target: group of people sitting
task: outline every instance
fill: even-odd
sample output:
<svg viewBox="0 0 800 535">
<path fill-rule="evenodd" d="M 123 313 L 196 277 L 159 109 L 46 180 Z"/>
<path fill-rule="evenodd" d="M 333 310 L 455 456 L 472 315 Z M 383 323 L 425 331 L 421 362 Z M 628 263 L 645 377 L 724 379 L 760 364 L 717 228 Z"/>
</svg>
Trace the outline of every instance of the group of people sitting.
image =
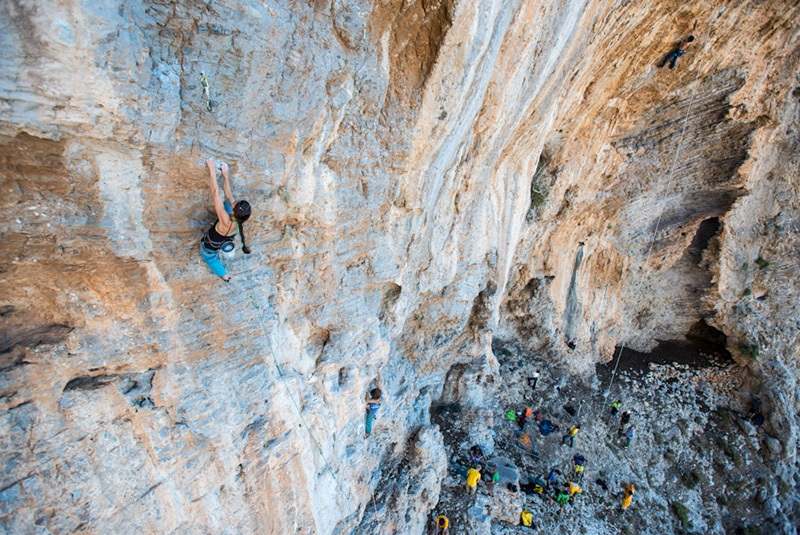
<svg viewBox="0 0 800 535">
<path fill-rule="evenodd" d="M 579 483 L 583 480 L 587 459 L 581 452 L 572 457 L 572 472 L 571 477 L 562 478 L 561 471 L 553 466 L 544 480 L 530 475 L 525 483 L 520 482 L 520 490 L 529 495 L 539 495 L 544 499 L 549 498 L 549 504 L 558 504 L 558 513 L 564 513 L 566 505 L 575 499 L 582 489 Z M 506 412 L 507 419 L 515 422 L 519 430 L 512 433 L 520 443 L 524 434 L 530 440 L 526 432 L 529 422 L 533 421 L 543 436 L 559 431 L 559 426 L 543 416 L 541 411 L 527 407 L 520 411 L 510 410 Z M 483 452 L 479 445 L 470 447 L 468 454 L 468 461 L 470 468 L 467 474 L 466 486 L 468 493 L 474 494 L 481 477 L 483 458 Z M 631 425 L 625 428 L 630 423 L 631 413 L 626 411 L 620 414 L 621 400 L 611 403 L 611 413 L 608 423 L 612 424 L 620 416 L 618 437 L 626 439 L 624 447 L 629 447 L 635 435 L 635 427 Z M 574 424 L 562 438 L 562 445 L 574 446 L 575 437 L 580 430 L 580 424 Z M 630 504 L 634 487 L 629 484 L 623 497 L 623 512 Z M 500 477 L 495 468 L 487 480 L 495 485 Z M 524 510 L 522 517 L 523 526 L 531 517 L 530 511 Z M 599 479 L 597 483 L 604 489 L 609 490 L 605 482 Z M 531 444 L 530 449 L 535 452 Z"/>
<path fill-rule="evenodd" d="M 497 467 L 490 464 L 484 465 L 483 452 L 480 446 L 476 445 L 470 448 L 468 454 L 468 462 L 470 467 L 467 472 L 466 481 L 466 489 L 469 494 L 475 494 L 478 482 L 481 481 L 481 474 L 483 473 L 483 482 L 492 488 L 500 481 L 500 476 Z"/>
<path fill-rule="evenodd" d="M 516 421 L 520 430 L 524 431 L 529 419 L 533 419 L 536 423 L 541 434 L 544 436 L 548 435 L 559 430 L 559 426 L 548 419 L 545 419 L 539 410 L 535 411 L 529 407 L 528 407 L 520 411 L 508 410 L 506 415 L 509 420 Z"/>
</svg>

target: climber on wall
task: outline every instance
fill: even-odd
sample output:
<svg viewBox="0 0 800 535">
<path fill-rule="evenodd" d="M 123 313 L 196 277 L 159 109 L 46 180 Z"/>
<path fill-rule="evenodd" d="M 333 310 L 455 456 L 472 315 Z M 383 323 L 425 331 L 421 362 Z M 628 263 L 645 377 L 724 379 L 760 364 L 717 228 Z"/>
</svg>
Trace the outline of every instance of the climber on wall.
<svg viewBox="0 0 800 535">
<path fill-rule="evenodd" d="M 366 410 L 365 439 L 369 437 L 372 431 L 373 422 L 376 417 L 382 401 L 381 382 L 381 375 L 378 371 L 377 382 L 377 387 L 373 389 L 365 396 Z"/>
<path fill-rule="evenodd" d="M 685 54 L 685 49 L 689 44 L 695 40 L 694 35 L 689 35 L 682 40 L 672 52 L 671 51 L 657 67 L 662 68 L 670 61 L 669 69 L 674 69 L 677 59 L 681 56 Z M 695 21 L 692 33 L 693 33 L 697 26 L 697 21 Z"/>
<path fill-rule="evenodd" d="M 214 159 L 210 158 L 206 161 L 210 175 L 210 185 L 212 198 L 218 219 L 203 236 L 200 246 L 200 254 L 203 259 L 217 276 L 221 277 L 226 282 L 230 282 L 231 278 L 226 274 L 226 270 L 219 258 L 220 253 L 227 256 L 232 256 L 235 248 L 234 243 L 234 238 L 238 231 L 242 241 L 242 249 L 245 254 L 250 254 L 251 250 L 247 247 L 242 225 L 251 216 L 251 206 L 247 200 L 234 201 L 231 189 L 227 163 L 221 162 L 221 168 L 224 179 L 223 190 L 225 198 L 224 203 L 220 196 L 216 174 L 217 166 Z"/>
</svg>

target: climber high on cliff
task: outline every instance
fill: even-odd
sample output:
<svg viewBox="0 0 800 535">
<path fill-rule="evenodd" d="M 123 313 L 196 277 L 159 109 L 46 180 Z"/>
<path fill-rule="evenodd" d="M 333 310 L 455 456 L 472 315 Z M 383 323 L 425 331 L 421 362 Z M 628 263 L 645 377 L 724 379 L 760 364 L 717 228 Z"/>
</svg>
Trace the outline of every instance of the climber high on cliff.
<svg viewBox="0 0 800 535">
<path fill-rule="evenodd" d="M 373 422 L 376 417 L 382 401 L 381 382 L 381 375 L 378 371 L 377 382 L 377 387 L 371 390 L 365 397 L 366 408 L 365 439 L 369 437 L 372 431 Z"/>
<path fill-rule="evenodd" d="M 237 228 L 242 241 L 242 251 L 248 255 L 251 251 L 246 245 L 242 224 L 251 216 L 251 206 L 247 200 L 235 201 L 231 190 L 227 164 L 221 162 L 221 169 L 224 179 L 223 189 L 225 197 L 224 203 L 220 197 L 216 174 L 217 166 L 215 160 L 210 158 L 206 162 L 209 170 L 211 194 L 218 219 L 203 236 L 200 246 L 200 254 L 203 259 L 217 276 L 221 277 L 225 281 L 229 283 L 230 279 L 218 256 L 220 252 L 227 256 L 232 256 L 235 248 L 234 243 L 234 238 L 237 233 Z"/>
<path fill-rule="evenodd" d="M 685 49 L 689 44 L 695 40 L 694 35 L 689 35 L 682 40 L 672 52 L 671 51 L 657 67 L 662 68 L 669 62 L 670 64 L 669 68 L 674 69 L 678 58 L 685 53 Z M 697 21 L 695 21 L 692 31 L 693 33 L 697 26 Z"/>
</svg>

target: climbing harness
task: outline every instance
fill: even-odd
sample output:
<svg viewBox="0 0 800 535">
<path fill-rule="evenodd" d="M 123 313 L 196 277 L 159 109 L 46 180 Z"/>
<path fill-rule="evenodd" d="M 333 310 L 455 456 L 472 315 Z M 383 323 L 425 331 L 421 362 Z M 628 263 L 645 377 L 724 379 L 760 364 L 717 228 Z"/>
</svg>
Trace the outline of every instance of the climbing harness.
<svg viewBox="0 0 800 535">
<path fill-rule="evenodd" d="M 290 400 L 299 418 L 301 427 L 304 427 L 310 438 L 316 447 L 327 469 L 334 481 L 338 490 L 345 498 L 347 502 L 347 510 L 351 511 L 350 496 L 338 480 L 331 464 L 326 457 L 319 442 L 305 419 L 303 414 L 288 384 L 282 369 L 279 364 L 267 330 L 261 308 L 254 296 L 255 290 L 255 284 L 252 277 L 252 273 L 248 263 L 247 255 L 244 255 L 245 261 L 245 266 L 250 284 L 250 290 L 247 294 L 252 306 L 255 310 L 270 352 L 275 367 Z"/>
<path fill-rule="evenodd" d="M 671 190 L 672 181 L 674 177 L 674 173 L 679 155 L 681 151 L 690 114 L 693 107 L 697 92 L 700 70 L 698 67 L 694 83 L 691 99 L 684 118 L 679 139 L 667 177 L 667 183 L 662 196 L 662 202 L 658 204 L 661 207 L 643 265 L 647 263 L 651 255 L 657 236 L 664 212 L 663 201 Z M 604 395 L 605 398 L 610 394 L 622 353 L 625 347 L 624 339 L 623 335 L 623 341 L 618 352 L 616 361 L 608 387 Z M 700 59 L 704 57 L 708 43 L 707 41 L 703 47 Z M 709 24 L 708 34 L 710 37 L 710 30 L 713 22 Z M 627 335 L 627 327 L 624 335 Z"/>
<path fill-rule="evenodd" d="M 203 72 L 201 72 L 200 82 L 202 86 L 205 99 L 205 107 L 209 112 L 213 112 L 213 109 L 210 97 L 210 90 L 209 83 Z"/>
</svg>

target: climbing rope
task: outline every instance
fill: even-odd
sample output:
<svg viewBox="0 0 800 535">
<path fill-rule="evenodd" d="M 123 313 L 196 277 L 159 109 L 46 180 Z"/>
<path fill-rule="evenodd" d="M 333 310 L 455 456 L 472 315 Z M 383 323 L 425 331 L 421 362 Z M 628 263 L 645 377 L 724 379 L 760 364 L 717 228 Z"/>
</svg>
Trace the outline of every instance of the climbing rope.
<svg viewBox="0 0 800 535">
<path fill-rule="evenodd" d="M 348 513 L 351 509 L 350 502 L 350 495 L 341 484 L 336 475 L 331 464 L 327 459 L 318 440 L 316 438 L 311 428 L 307 423 L 305 419 L 302 411 L 297 403 L 280 365 L 279 364 L 275 352 L 271 343 L 268 330 L 265 323 L 261 307 L 256 300 L 254 296 L 255 290 L 255 285 L 246 255 L 244 255 L 245 261 L 245 266 L 250 287 L 248 295 L 251 304 L 255 310 L 270 352 L 271 353 L 274 365 L 285 388 L 288 396 L 301 422 L 301 426 L 305 428 L 324 462 L 328 471 L 336 484 L 338 490 L 347 501 Z"/>
<path fill-rule="evenodd" d="M 372 497 L 373 505 L 374 509 L 375 519 L 379 527 L 379 531 L 383 531 L 382 525 L 379 519 L 378 518 L 378 512 L 376 504 L 375 495 L 373 492 Z"/>
<path fill-rule="evenodd" d="M 245 266 L 250 287 L 247 295 L 251 304 L 255 311 L 275 367 L 293 407 L 299 418 L 301 427 L 305 428 L 310 438 L 316 447 L 328 471 L 333 479 L 340 494 L 346 498 L 348 514 L 351 510 L 350 494 L 346 491 L 337 477 L 331 464 L 326 457 L 320 444 L 306 420 L 301 409 L 296 400 L 279 363 L 276 354 L 272 345 L 261 307 L 255 299 L 255 284 L 247 258 L 248 254 L 244 254 Z M 200 72 L 200 82 L 202 87 L 205 107 L 209 112 L 213 112 L 213 108 L 210 93 L 210 85 L 205 73 Z M 377 507 L 375 507 L 376 517 L 377 519 Z M 375 505 L 374 493 L 372 498 Z"/>
<path fill-rule="evenodd" d="M 699 80 L 700 70 L 698 67 L 696 74 L 690 102 L 684 119 L 679 139 L 668 174 L 666 187 L 661 198 L 659 215 L 655 226 L 644 262 L 645 266 L 650 258 L 664 212 L 664 201 L 668 193 L 670 192 L 678 157 L 681 151 L 690 114 L 693 107 L 697 90 L 699 86 L 697 82 Z M 624 340 L 628 332 L 627 326 L 620 347 L 610 381 L 605 394 L 606 398 L 610 393 L 625 345 Z M 701 61 L 705 55 L 706 49 L 708 46 L 708 40 L 705 41 L 700 57 Z M 711 21 L 707 34 L 710 38 L 712 22 Z"/>
</svg>

